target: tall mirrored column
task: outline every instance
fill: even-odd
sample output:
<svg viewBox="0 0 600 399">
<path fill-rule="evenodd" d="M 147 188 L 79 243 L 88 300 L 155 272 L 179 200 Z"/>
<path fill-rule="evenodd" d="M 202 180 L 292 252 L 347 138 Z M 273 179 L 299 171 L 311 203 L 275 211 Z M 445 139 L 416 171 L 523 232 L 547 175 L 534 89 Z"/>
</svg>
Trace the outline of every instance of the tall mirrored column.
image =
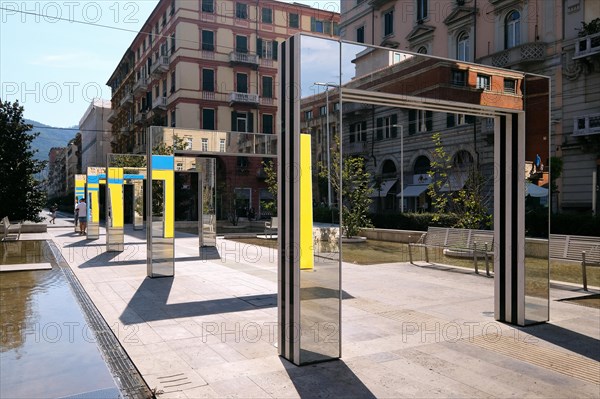
<svg viewBox="0 0 600 399">
<path fill-rule="evenodd" d="M 88 221 L 87 228 L 87 238 L 92 240 L 100 238 L 99 237 L 100 207 L 100 198 L 99 191 L 101 183 L 105 182 L 105 167 L 88 167 L 87 176 L 87 217 Z"/>
<path fill-rule="evenodd" d="M 75 208 L 81 199 L 85 199 L 86 177 L 86 175 L 82 174 L 76 174 L 75 177 L 75 181 L 74 204 Z M 78 223 L 74 223 L 74 231 L 79 233 L 79 228 Z M 75 220 L 78 220 L 78 214 L 75 215 Z"/>
<path fill-rule="evenodd" d="M 123 168 L 113 167 L 107 167 L 107 194 L 106 240 L 108 252 L 120 252 L 124 251 L 124 206 L 123 185 L 124 181 L 123 176 Z M 109 157 L 109 165 L 110 163 L 110 155 Z"/>
<path fill-rule="evenodd" d="M 199 212 L 199 247 L 211 246 L 212 247 L 216 246 L 217 223 L 216 222 L 216 159 L 212 158 L 196 158 L 196 165 L 198 172 L 198 186 L 200 191 Z"/>
</svg>

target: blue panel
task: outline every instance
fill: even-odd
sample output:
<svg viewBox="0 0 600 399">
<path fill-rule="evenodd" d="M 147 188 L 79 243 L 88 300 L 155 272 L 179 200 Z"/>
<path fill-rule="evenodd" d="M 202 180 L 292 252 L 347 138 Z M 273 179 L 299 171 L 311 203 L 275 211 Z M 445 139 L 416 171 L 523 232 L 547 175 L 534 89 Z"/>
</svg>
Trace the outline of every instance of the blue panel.
<svg viewBox="0 0 600 399">
<path fill-rule="evenodd" d="M 109 180 L 108 178 L 108 183 L 111 184 L 123 184 L 123 179 L 116 179 L 110 178 Z"/>
<path fill-rule="evenodd" d="M 141 180 L 145 179 L 144 175 L 142 174 L 124 174 L 124 179 L 127 180 Z"/>
<path fill-rule="evenodd" d="M 87 179 L 88 184 L 92 184 L 94 183 L 99 184 L 100 177 L 95 175 L 89 175 Z"/>
<path fill-rule="evenodd" d="M 152 158 L 152 169 L 155 170 L 174 170 L 174 157 L 172 156 L 158 155 L 153 155 Z"/>
<path fill-rule="evenodd" d="M 101 179 L 105 179 L 106 178 L 106 174 L 102 173 L 104 174 L 100 174 L 97 176 Z"/>
</svg>

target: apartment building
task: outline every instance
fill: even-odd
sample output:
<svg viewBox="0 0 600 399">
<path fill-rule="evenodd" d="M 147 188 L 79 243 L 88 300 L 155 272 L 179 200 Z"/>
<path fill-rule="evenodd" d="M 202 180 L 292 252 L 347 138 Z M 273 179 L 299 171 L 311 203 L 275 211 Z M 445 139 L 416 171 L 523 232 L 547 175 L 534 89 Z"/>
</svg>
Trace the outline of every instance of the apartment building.
<svg viewBox="0 0 600 399">
<path fill-rule="evenodd" d="M 67 193 L 66 189 L 67 187 L 67 167 L 66 162 L 68 147 L 52 147 L 48 154 L 48 175 L 47 194 L 49 199 L 64 197 Z"/>
<path fill-rule="evenodd" d="M 101 166 L 105 164 L 107 154 L 111 153 L 111 125 L 109 121 L 109 115 L 112 113 L 110 101 L 101 99 L 93 99 L 79 122 L 79 131 L 81 135 L 81 169 L 85 174 L 88 167 Z"/>
<path fill-rule="evenodd" d="M 600 32 L 581 30 L 582 22 L 589 23 L 600 18 L 600 3 L 593 0 L 552 0 L 536 1 L 514 0 L 349 0 L 341 2 L 340 36 L 345 40 L 382 46 L 396 50 L 398 55 L 408 51 L 545 75 L 551 78 L 551 155 L 560 158 L 563 164 L 562 176 L 557 181 L 559 189 L 554 200 L 555 210 L 575 210 L 588 211 L 593 208 L 593 193 L 600 185 L 600 113 Z M 405 180 L 419 179 L 431 158 L 432 145 L 426 138 L 434 131 L 451 133 L 447 149 L 464 159 L 471 160 L 485 170 L 478 159 L 489 159 L 480 153 L 489 151 L 489 133 L 493 128 L 489 121 L 456 115 L 406 110 L 405 116 L 399 115 L 396 123 L 409 127 L 405 150 L 419 149 L 404 157 L 402 166 L 398 149 L 391 145 L 377 146 L 377 136 L 359 132 L 376 130 L 379 119 L 375 116 L 371 127 L 366 119 L 353 126 L 353 132 L 344 133 L 344 140 L 351 147 L 361 146 L 370 148 L 370 166 L 373 175 L 397 179 L 400 170 L 414 172 Z M 528 142 L 527 161 L 530 166 L 534 164 L 537 149 L 547 146 L 548 134 L 538 134 L 537 126 L 528 126 L 528 136 L 536 139 Z M 537 184 L 549 184 L 546 169 Z M 502 90 L 516 90 L 509 78 Z M 357 114 L 367 112 L 355 104 Z M 548 165 L 549 159 L 542 159 L 541 164 Z M 477 82 L 486 87 L 489 82 Z"/>
<path fill-rule="evenodd" d="M 291 35 L 300 32 L 309 32 L 326 37 L 338 36 L 339 14 L 296 4 L 275 1 L 225 0 L 161 0 L 127 50 L 107 83 L 112 89 L 112 111 L 108 120 L 112 122 L 113 148 L 114 153 L 144 153 L 146 144 L 145 129 L 151 125 L 175 128 L 225 132 L 275 133 L 278 108 L 278 44 Z M 239 175 L 234 184 L 240 193 L 236 196 L 248 197 L 247 206 L 256 208 L 260 201 L 258 194 L 264 188 L 264 178 L 248 172 L 260 169 L 262 158 L 248 156 L 248 159 L 226 160 L 217 163 L 220 175 L 228 176 Z M 191 136 L 183 138 L 191 150 L 201 150 L 203 144 Z M 235 166 L 224 171 L 230 163 Z"/>
</svg>

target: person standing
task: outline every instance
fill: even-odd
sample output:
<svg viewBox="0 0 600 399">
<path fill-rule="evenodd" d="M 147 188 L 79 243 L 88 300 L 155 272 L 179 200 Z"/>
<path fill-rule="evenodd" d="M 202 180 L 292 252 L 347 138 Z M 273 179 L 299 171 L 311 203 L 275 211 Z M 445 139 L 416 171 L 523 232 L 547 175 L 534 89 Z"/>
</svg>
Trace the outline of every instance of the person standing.
<svg viewBox="0 0 600 399">
<path fill-rule="evenodd" d="M 78 207 L 78 202 L 76 199 L 75 203 L 74 212 L 74 224 L 76 228 L 78 224 L 78 210 L 77 205 Z"/>
<path fill-rule="evenodd" d="M 84 235 L 86 233 L 87 221 L 87 205 L 84 198 L 81 198 L 79 203 L 76 208 L 77 212 L 79 225 L 80 229 L 80 235 Z"/>
<path fill-rule="evenodd" d="M 58 208 L 58 206 L 55 202 L 54 204 L 50 209 L 51 214 L 51 218 L 49 222 L 55 224 L 55 220 Z"/>
</svg>

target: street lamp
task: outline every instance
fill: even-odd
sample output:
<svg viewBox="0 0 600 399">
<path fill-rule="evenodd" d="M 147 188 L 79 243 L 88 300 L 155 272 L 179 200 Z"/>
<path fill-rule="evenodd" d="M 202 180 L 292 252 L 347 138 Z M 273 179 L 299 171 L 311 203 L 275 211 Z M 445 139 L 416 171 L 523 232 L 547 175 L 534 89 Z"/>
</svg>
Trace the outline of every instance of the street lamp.
<svg viewBox="0 0 600 399">
<path fill-rule="evenodd" d="M 336 88 L 340 86 L 338 85 L 329 83 L 315 82 L 314 85 L 318 86 L 322 86 L 326 87 L 326 131 L 327 153 L 327 166 L 328 188 L 328 207 L 331 208 L 332 204 L 331 199 L 332 195 L 331 190 L 331 183 L 330 172 L 331 168 L 330 163 L 330 137 L 329 114 L 329 88 L 332 87 Z"/>
</svg>

